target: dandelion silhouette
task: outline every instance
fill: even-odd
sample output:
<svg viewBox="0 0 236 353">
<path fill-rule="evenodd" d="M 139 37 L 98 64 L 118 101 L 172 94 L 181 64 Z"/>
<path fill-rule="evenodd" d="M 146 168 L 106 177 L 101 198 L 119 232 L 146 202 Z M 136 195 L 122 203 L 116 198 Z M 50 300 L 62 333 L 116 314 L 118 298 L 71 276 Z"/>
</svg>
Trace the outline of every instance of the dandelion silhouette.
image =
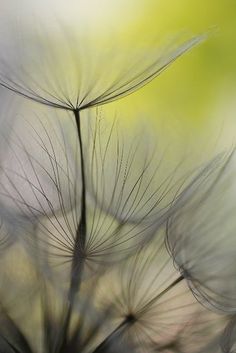
<svg viewBox="0 0 236 353">
<path fill-rule="evenodd" d="M 204 168 L 199 179 L 199 183 L 192 197 L 169 219 L 167 227 L 167 243 L 177 265 L 186 277 L 195 295 L 207 306 L 211 306 L 219 311 L 233 313 L 235 312 L 235 283 L 232 279 L 235 277 L 234 254 L 235 231 L 233 222 L 230 219 L 234 213 L 235 207 L 231 197 L 234 193 L 235 159 L 235 151 L 233 151 L 219 156 L 209 165 Z"/>
<path fill-rule="evenodd" d="M 86 60 L 94 61 L 92 66 L 84 65 L 84 47 L 66 33 L 62 33 L 58 41 L 47 36 L 44 42 L 39 36 L 26 38 L 26 45 L 13 55 L 2 57 L 0 65 L 0 85 L 8 90 L 12 107 L 3 111 L 5 121 L 2 125 L 2 143 L 5 150 L 1 153 L 0 182 L 1 227 L 0 234 L 1 259 L 0 314 L 0 353 L 62 353 L 89 352 L 93 353 L 124 352 L 213 352 L 231 348 L 232 321 L 226 316 L 235 312 L 235 284 L 230 282 L 234 276 L 232 257 L 226 259 L 231 242 L 231 230 L 222 254 L 226 260 L 217 264 L 223 238 L 220 234 L 221 208 L 215 225 L 208 222 L 208 202 L 215 204 L 214 190 L 228 174 L 227 170 L 233 154 L 217 156 L 193 176 L 183 176 L 176 181 L 175 177 L 181 167 L 180 161 L 169 174 L 161 175 L 162 155 L 145 147 L 147 141 L 134 136 L 130 139 L 123 136 L 115 120 L 105 126 L 98 112 L 94 118 L 82 111 L 111 102 L 131 94 L 155 78 L 175 60 L 204 39 L 205 35 L 195 37 L 163 52 L 157 50 L 146 52 L 135 50 L 112 57 L 110 68 L 121 60 L 124 69 L 109 81 L 106 73 L 100 73 L 99 52 L 94 58 L 88 49 Z M 16 256 L 26 264 L 29 278 L 27 286 L 13 267 L 17 265 Z M 202 305 L 207 301 L 213 309 L 220 308 L 221 316 Z M 23 304 L 9 297 L 8 290 L 17 298 L 23 297 Z M 213 228 L 217 239 L 212 246 L 211 240 Z M 213 258 L 213 273 L 208 267 Z"/>
<path fill-rule="evenodd" d="M 6 55 L 1 54 L 0 69 L 0 85 L 24 97 L 47 106 L 72 111 L 78 124 L 80 119 L 78 112 L 87 108 L 105 104 L 129 95 L 145 85 L 156 77 L 179 57 L 206 38 L 205 34 L 183 41 L 178 45 L 174 44 L 164 47 L 160 45 L 154 50 L 147 46 L 143 48 L 138 46 L 128 49 L 123 53 L 109 43 L 111 48 L 96 48 L 96 53 L 91 52 L 95 44 L 87 35 L 85 39 L 81 36 L 75 36 L 71 30 L 59 28 L 58 35 L 51 36 L 40 28 L 40 34 L 35 32 L 32 36 L 26 31 L 21 30 L 20 47 L 15 38 L 11 39 L 11 46 L 5 47 Z M 106 72 L 101 73 L 101 66 L 104 60 L 107 64 Z M 114 75 L 114 65 L 118 72 Z M 9 54 L 13 55 L 13 58 L 9 59 Z"/>
</svg>

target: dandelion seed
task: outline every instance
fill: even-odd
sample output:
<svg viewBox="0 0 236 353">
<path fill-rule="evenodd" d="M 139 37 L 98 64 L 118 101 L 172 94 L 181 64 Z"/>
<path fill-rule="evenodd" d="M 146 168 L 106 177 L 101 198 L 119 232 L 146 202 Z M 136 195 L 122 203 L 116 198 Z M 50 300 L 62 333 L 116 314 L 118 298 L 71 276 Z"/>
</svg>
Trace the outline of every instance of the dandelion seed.
<svg viewBox="0 0 236 353">
<path fill-rule="evenodd" d="M 235 192 L 235 184 L 234 180 L 235 172 L 235 151 L 229 153 L 223 154 L 212 161 L 201 171 L 199 176 L 197 186 L 191 196 L 183 206 L 179 208 L 175 215 L 170 218 L 167 228 L 167 244 L 172 254 L 177 265 L 187 279 L 191 289 L 197 298 L 205 304 L 217 310 L 224 312 L 234 313 L 236 304 L 235 297 L 235 230 L 234 215 L 235 209 L 233 196 Z M 188 193 L 189 192 L 185 192 L 185 197 Z"/>
<path fill-rule="evenodd" d="M 174 267 L 172 261 L 167 252 L 164 245 L 163 238 L 159 236 L 150 243 L 145 249 L 141 249 L 131 258 L 127 260 L 114 270 L 112 274 L 109 272 L 103 277 L 101 277 L 97 292 L 100 300 L 100 307 L 103 308 L 112 303 L 113 309 L 110 319 L 107 324 L 108 330 L 112 331 L 111 327 L 119 327 L 120 334 L 120 338 L 114 337 L 115 342 L 119 339 L 123 341 L 127 340 L 135 351 L 139 351 L 143 352 L 150 351 L 162 352 L 167 351 L 176 351 L 178 346 L 181 352 L 195 352 L 209 343 L 215 336 L 218 331 L 221 332 L 224 324 L 220 317 L 214 314 L 210 314 L 197 302 L 188 289 L 185 280 Z M 114 282 L 110 286 L 110 290 L 106 292 L 107 285 L 106 280 Z M 202 342 L 197 341 L 201 331 Z M 104 339 L 103 346 L 105 347 L 108 341 Z"/>
<path fill-rule="evenodd" d="M 21 31 L 20 39 L 21 47 L 14 42 L 10 42 L 9 49 L 4 50 L 6 57 L 1 57 L 0 85 L 22 96 L 51 107 L 75 111 L 107 103 L 128 95 L 145 85 L 157 76 L 180 56 L 205 39 L 207 35 L 200 35 L 182 42 L 179 46 L 175 45 L 164 48 L 159 47 L 154 50 L 146 48 L 128 49 L 123 53 L 115 47 L 114 52 L 110 49 L 106 51 L 104 47 L 96 49 L 96 55 L 92 51 L 94 43 L 89 41 L 89 37 L 75 37 L 71 31 L 60 28 L 58 36 L 52 37 L 47 33 L 43 34 L 42 27 L 39 33 L 33 36 L 29 36 L 28 31 Z M 103 62 L 107 63 L 105 71 L 101 73 Z M 13 59 L 9 61 L 8 55 L 9 51 Z M 114 67 L 119 71 L 114 75 Z"/>
</svg>

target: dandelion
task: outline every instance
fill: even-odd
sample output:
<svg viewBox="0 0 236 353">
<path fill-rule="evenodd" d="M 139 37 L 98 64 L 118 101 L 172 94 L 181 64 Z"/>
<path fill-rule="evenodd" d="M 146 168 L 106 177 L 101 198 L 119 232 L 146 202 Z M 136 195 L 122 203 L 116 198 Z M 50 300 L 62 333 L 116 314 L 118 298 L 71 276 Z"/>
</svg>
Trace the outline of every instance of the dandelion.
<svg viewBox="0 0 236 353">
<path fill-rule="evenodd" d="M 164 47 L 159 46 L 154 50 L 149 47 L 128 49 L 123 53 L 112 45 L 112 41 L 109 42 L 109 50 L 104 47 L 98 48 L 88 35 L 84 39 L 83 35 L 76 37 L 70 29 L 59 28 L 58 35 L 52 36 L 47 32 L 43 36 L 43 29 L 40 27 L 40 33 L 30 36 L 28 32 L 21 30 L 19 40 L 21 47 L 15 40 L 15 36 L 5 48 L 5 59 L 2 53 L 0 75 L 0 85 L 22 96 L 45 105 L 75 112 L 113 101 L 130 94 L 145 85 L 156 77 L 174 61 L 190 49 L 204 40 L 206 35 L 200 35 L 184 41 L 179 45 L 171 45 Z M 102 70 L 103 61 L 106 63 L 106 70 Z M 114 73 L 113 67 L 116 67 L 118 72 Z"/>
<path fill-rule="evenodd" d="M 139 249 L 134 256 L 128 259 L 114 270 L 112 276 L 109 272 L 99 280 L 98 293 L 100 301 L 99 307 L 103 308 L 110 304 L 113 309 L 109 319 L 108 329 L 112 332 L 99 346 L 104 348 L 114 340 L 114 347 L 117 340 L 128 341 L 134 350 L 143 352 L 152 351 L 160 352 L 173 351 L 189 352 L 196 351 L 210 342 L 218 332 L 222 332 L 224 320 L 214 314 L 210 314 L 197 302 L 188 289 L 187 284 L 183 276 L 174 268 L 173 263 L 164 245 L 163 237 L 158 236 L 144 249 Z M 109 291 L 104 290 L 107 286 L 104 280 L 111 281 L 111 277 L 114 283 Z M 202 338 L 201 342 L 196 342 L 199 334 Z M 117 336 L 117 327 L 119 332 Z M 116 328 L 112 330 L 112 326 Z"/>
<path fill-rule="evenodd" d="M 220 155 L 204 167 L 198 177 L 198 184 L 188 201 L 172 216 L 168 222 L 167 229 L 167 244 L 176 264 L 188 282 L 195 296 L 206 305 L 222 312 L 235 313 L 235 292 L 235 231 L 234 216 L 235 208 L 233 196 L 235 192 L 235 151 Z"/>
</svg>

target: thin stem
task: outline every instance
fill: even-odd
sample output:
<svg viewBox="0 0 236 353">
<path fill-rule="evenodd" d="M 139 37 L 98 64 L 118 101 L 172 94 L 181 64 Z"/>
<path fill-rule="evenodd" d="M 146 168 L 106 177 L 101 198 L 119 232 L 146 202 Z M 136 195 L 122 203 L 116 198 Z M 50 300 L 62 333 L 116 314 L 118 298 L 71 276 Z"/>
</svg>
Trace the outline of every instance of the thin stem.
<svg viewBox="0 0 236 353">
<path fill-rule="evenodd" d="M 81 130 L 80 115 L 80 114 L 79 110 L 75 110 L 74 113 L 77 129 L 78 138 L 79 142 L 80 153 L 81 163 L 81 173 L 82 183 L 81 204 L 81 218 L 79 224 L 79 226 L 77 232 L 77 236 L 79 236 L 79 241 L 84 248 L 86 237 L 86 192 L 85 171 L 84 157 L 83 146 Z M 80 229 L 81 233 L 79 231 Z"/>
<path fill-rule="evenodd" d="M 80 113 L 79 108 L 73 111 L 75 119 L 79 144 L 80 155 L 81 177 L 82 190 L 81 191 L 81 211 L 80 220 L 77 226 L 74 246 L 71 269 L 70 283 L 70 287 L 68 293 L 68 305 L 63 322 L 59 348 L 58 352 L 63 353 L 67 344 L 67 336 L 71 318 L 72 311 L 73 309 L 75 296 L 78 292 L 80 288 L 84 266 L 84 261 L 85 259 L 84 252 L 86 241 L 87 226 L 86 203 L 86 190 L 85 173 L 85 169 L 83 147 L 82 137 L 81 130 Z"/>
<path fill-rule="evenodd" d="M 116 341 L 117 337 L 118 336 L 120 335 L 123 328 L 127 325 L 131 326 L 136 320 L 134 316 L 130 315 L 126 317 L 125 318 L 109 335 L 94 349 L 92 353 L 101 353 L 106 351 L 107 346 L 109 346 L 112 342 Z"/>
<path fill-rule="evenodd" d="M 82 274 L 84 266 L 84 252 L 86 240 L 87 227 L 86 202 L 86 191 L 85 170 L 84 157 L 82 137 L 81 130 L 80 113 L 78 109 L 74 110 L 74 115 L 76 123 L 78 137 L 79 143 L 80 154 L 82 190 L 81 191 L 81 214 L 79 223 L 76 231 L 76 235 L 73 254 L 71 272 L 71 280 L 70 297 L 72 294 L 72 298 L 68 299 L 73 300 L 74 293 L 78 291 L 81 283 Z"/>
</svg>

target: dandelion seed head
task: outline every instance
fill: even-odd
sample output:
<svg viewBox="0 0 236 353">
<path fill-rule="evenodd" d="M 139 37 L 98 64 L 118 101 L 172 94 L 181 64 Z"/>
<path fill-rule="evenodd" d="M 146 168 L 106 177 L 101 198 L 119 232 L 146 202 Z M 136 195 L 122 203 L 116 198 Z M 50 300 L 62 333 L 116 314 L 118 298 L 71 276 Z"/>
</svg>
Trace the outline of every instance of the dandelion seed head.
<svg viewBox="0 0 236 353">
<path fill-rule="evenodd" d="M 5 49 L 5 55 L 0 60 L 0 85 L 24 97 L 47 106 L 66 110 L 83 109 L 111 102 L 132 93 L 152 80 L 184 53 L 205 39 L 205 35 L 200 35 L 187 40 L 183 39 L 178 46 L 158 46 L 154 49 L 147 48 L 125 48 L 125 55 L 114 47 L 114 39 L 110 40 L 109 44 L 100 48 L 94 39 L 90 40 L 89 35 L 76 35 L 69 29 L 61 25 L 54 36 L 43 34 L 43 28 L 29 36 L 27 29 L 20 32 L 20 40 L 21 46 L 15 43 L 15 36 L 9 39 L 11 45 Z M 13 58 L 12 62 L 8 62 L 9 51 Z M 114 52 L 119 53 L 114 56 Z M 104 74 L 100 75 L 103 70 Z"/>
<path fill-rule="evenodd" d="M 234 180 L 235 168 L 235 151 L 224 154 L 212 161 L 204 168 L 200 172 L 198 179 L 198 185 L 194 192 L 184 206 L 179 208 L 176 214 L 169 220 L 167 228 L 167 244 L 173 256 L 176 263 L 183 271 L 194 293 L 199 300 L 215 309 L 224 312 L 234 313 L 235 307 L 235 284 L 233 279 L 235 275 L 234 271 L 235 227 L 233 216 L 235 209 L 233 196 L 235 192 L 235 184 Z"/>
</svg>

